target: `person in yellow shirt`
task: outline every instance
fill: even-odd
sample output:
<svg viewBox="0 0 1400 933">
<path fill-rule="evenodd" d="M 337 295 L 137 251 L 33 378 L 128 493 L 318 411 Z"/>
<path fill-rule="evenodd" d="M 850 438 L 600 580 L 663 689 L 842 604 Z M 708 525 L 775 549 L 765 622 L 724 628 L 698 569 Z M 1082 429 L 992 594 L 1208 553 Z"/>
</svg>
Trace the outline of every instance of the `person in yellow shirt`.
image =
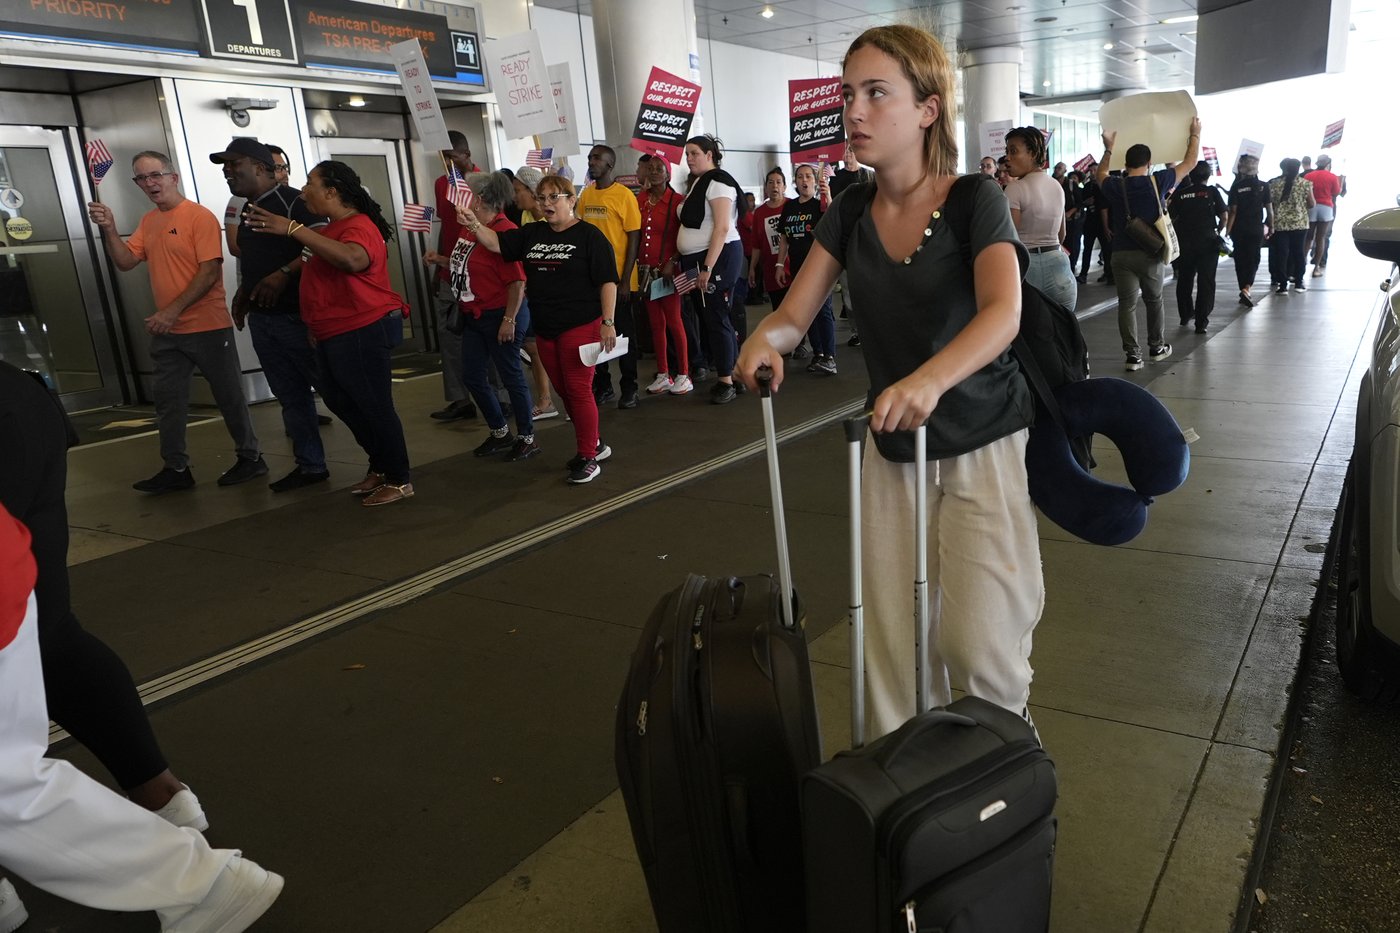
<svg viewBox="0 0 1400 933">
<path fill-rule="evenodd" d="M 618 409 L 634 409 L 638 403 L 637 363 L 638 349 L 635 337 L 631 297 L 636 288 L 635 265 L 641 226 L 640 212 L 635 194 L 614 180 L 616 153 L 610 146 L 595 145 L 588 154 L 589 175 L 594 183 L 580 192 L 577 208 L 578 217 L 599 228 L 613 247 L 618 270 L 621 296 L 615 309 L 618 335 L 629 337 L 629 351 L 619 359 L 620 379 Z M 618 397 L 613 391 L 608 363 L 601 363 L 595 370 L 594 393 L 599 406 Z"/>
</svg>

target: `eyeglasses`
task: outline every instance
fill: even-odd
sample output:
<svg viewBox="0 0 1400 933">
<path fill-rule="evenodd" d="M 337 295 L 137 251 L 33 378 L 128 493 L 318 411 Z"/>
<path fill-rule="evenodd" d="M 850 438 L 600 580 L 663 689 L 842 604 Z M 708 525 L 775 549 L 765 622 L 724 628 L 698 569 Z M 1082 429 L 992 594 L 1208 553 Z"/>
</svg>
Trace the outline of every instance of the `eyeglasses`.
<svg viewBox="0 0 1400 933">
<path fill-rule="evenodd" d="M 138 175 L 132 177 L 132 181 L 138 185 L 142 185 L 151 181 L 159 181 L 162 177 L 177 174 L 173 172 L 155 172 L 151 173 Z"/>
<path fill-rule="evenodd" d="M 277 172 L 289 172 L 289 164 L 282 164 L 274 163 L 274 170 Z"/>
<path fill-rule="evenodd" d="M 571 196 L 562 192 L 553 192 L 547 194 L 539 195 L 538 197 L 544 200 L 555 202 L 566 200 Z"/>
</svg>

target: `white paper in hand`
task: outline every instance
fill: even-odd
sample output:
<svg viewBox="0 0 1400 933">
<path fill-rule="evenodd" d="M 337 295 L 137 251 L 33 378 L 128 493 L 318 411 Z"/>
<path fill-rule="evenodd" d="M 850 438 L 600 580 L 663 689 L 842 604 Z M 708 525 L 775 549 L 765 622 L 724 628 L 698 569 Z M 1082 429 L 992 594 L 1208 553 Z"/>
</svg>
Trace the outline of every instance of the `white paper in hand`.
<svg viewBox="0 0 1400 933">
<path fill-rule="evenodd" d="M 1153 164 L 1179 161 L 1186 150 L 1191 121 L 1198 111 L 1191 96 L 1184 91 L 1142 93 L 1115 99 L 1104 104 L 1098 113 L 1104 134 L 1115 130 L 1117 134 L 1109 166 L 1111 170 L 1123 169 L 1126 150 L 1134 144 L 1145 144 L 1151 149 Z"/>
<path fill-rule="evenodd" d="M 628 350 L 629 339 L 624 336 L 619 336 L 616 341 L 615 347 L 610 351 L 603 352 L 601 342 L 595 342 L 579 346 L 579 355 L 584 365 L 593 366 L 626 354 Z"/>
</svg>

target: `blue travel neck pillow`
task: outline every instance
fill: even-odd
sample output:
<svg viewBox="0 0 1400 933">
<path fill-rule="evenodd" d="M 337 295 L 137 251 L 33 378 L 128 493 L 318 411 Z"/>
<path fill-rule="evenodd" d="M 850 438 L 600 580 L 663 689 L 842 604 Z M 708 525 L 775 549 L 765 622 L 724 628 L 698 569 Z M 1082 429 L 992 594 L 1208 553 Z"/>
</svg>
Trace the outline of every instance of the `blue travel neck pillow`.
<svg viewBox="0 0 1400 933">
<path fill-rule="evenodd" d="M 1042 414 L 1030 431 L 1026 454 L 1030 499 L 1055 524 L 1091 544 L 1116 545 L 1132 540 L 1145 528 L 1148 507 L 1155 497 L 1173 491 L 1185 481 L 1189 470 L 1189 451 L 1186 440 L 1170 412 L 1150 393 L 1136 384 L 1116 378 L 1101 377 L 1068 383 L 1053 390 L 1065 422 L 1064 429 Z M 1070 449 L 1069 436 L 1102 434 L 1120 450 L 1130 487 L 1099 480 L 1077 462 Z"/>
</svg>

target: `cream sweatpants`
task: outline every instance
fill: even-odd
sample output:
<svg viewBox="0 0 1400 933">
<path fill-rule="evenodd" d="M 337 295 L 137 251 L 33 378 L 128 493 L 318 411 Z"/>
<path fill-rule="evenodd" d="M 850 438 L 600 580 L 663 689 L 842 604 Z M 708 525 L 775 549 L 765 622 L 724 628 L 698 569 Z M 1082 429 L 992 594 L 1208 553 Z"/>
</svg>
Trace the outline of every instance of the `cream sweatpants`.
<svg viewBox="0 0 1400 933">
<path fill-rule="evenodd" d="M 31 593 L 26 614 L 14 640 L 0 651 L 0 824 L 0 865 L 46 891 L 86 906 L 115 911 L 158 911 L 164 926 L 202 902 L 235 850 L 213 850 L 197 831 L 177 828 L 83 774 L 67 762 L 46 758 L 49 723 L 38 646 L 35 601 Z"/>
<path fill-rule="evenodd" d="M 1033 631 L 1043 609 L 1044 593 L 1037 525 L 1028 492 L 1024 455 L 1028 431 L 1021 430 L 963 455 L 927 463 L 930 635 L 927 650 L 932 679 L 932 703 L 937 707 L 951 702 L 951 686 L 1023 715 L 1026 711 L 1033 671 L 1029 662 Z M 869 740 L 892 731 L 915 714 L 914 639 L 914 566 L 915 464 L 887 462 L 869 442 L 863 459 L 863 586 L 867 675 L 867 729 Z"/>
</svg>

